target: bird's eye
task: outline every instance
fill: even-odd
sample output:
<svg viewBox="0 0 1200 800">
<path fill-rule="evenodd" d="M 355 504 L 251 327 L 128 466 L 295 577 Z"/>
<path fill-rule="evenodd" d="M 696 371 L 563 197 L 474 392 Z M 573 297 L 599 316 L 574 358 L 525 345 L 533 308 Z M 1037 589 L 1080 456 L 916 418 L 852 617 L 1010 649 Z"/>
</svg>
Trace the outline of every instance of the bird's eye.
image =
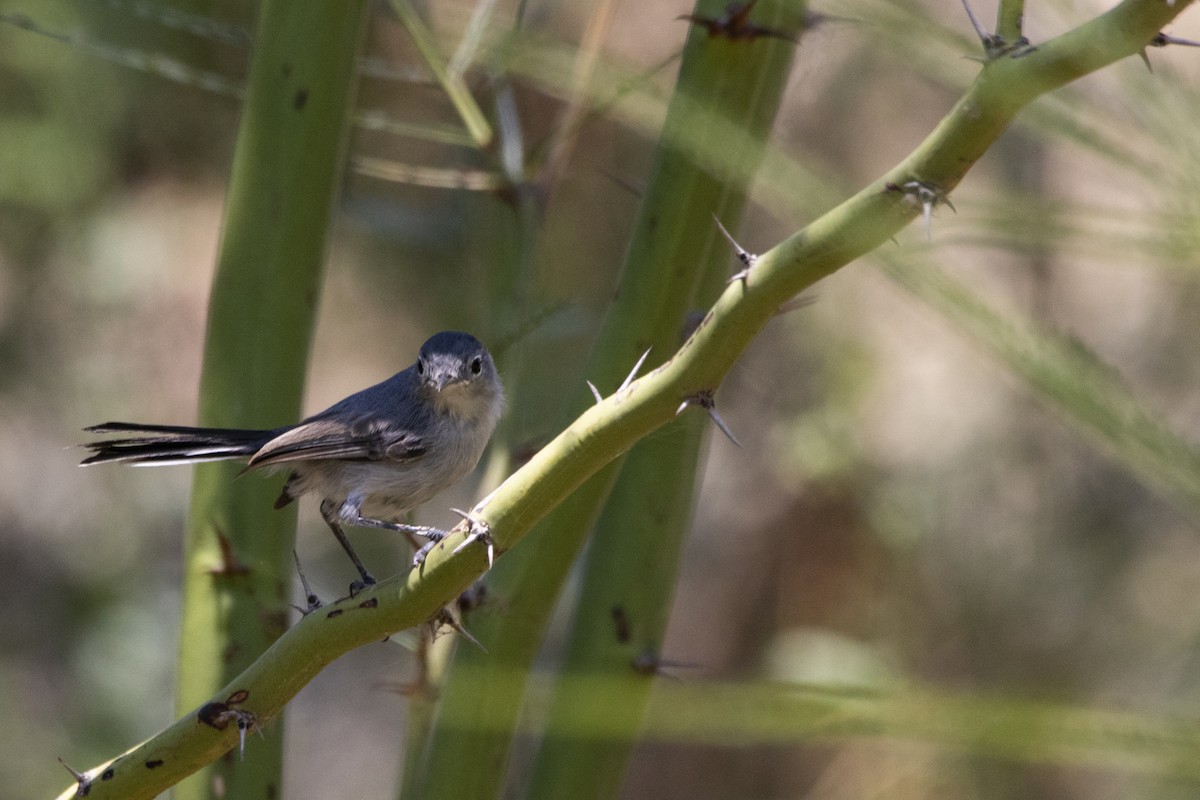
<svg viewBox="0 0 1200 800">
<path fill-rule="evenodd" d="M 477 356 L 470 362 L 470 368 L 473 375 L 479 375 L 482 371 L 483 362 L 481 357 Z"/>
<path fill-rule="evenodd" d="M 419 375 L 424 375 L 425 371 L 425 364 L 423 359 L 419 359 L 417 363 L 417 371 Z"/>
</svg>

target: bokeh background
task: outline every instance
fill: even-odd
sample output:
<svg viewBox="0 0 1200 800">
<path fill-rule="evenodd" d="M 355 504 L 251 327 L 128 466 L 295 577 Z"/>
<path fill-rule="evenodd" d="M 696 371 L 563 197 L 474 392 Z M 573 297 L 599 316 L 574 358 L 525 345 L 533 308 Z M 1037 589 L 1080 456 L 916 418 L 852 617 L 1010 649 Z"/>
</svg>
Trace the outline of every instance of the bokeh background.
<svg viewBox="0 0 1200 800">
<path fill-rule="evenodd" d="M 1177 47 L 1148 52 L 1153 73 L 1134 57 L 1034 105 L 979 163 L 925 232 L 918 221 L 877 259 L 852 264 L 816 287 L 814 303 L 771 322 L 719 393 L 722 414 L 745 447 L 712 438 L 664 655 L 681 663 L 677 679 L 773 679 L 850 687 L 917 686 L 966 697 L 1133 713 L 1167 726 L 1195 721 L 1200 690 L 1200 515 L 1032 390 L 1025 379 L 887 270 L 946 270 L 1008 318 L 1074 339 L 1185 444 L 1200 441 L 1200 51 Z M 181 540 L 189 470 L 77 469 L 84 426 L 110 419 L 194 421 L 205 314 L 256 7 L 232 0 L 147 4 L 125 0 L 0 0 L 0 472 L 1 720 L 10 737 L 0 756 L 4 796 L 33 798 L 61 790 L 67 779 L 56 757 L 83 768 L 138 742 L 170 721 Z M 512 246 L 514 215 L 502 197 L 346 174 L 308 379 L 307 410 L 318 409 L 407 365 L 426 334 L 449 326 L 476 330 L 546 366 L 509 420 L 517 440 L 544 441 L 567 395 L 583 387 L 580 366 L 615 281 L 656 132 L 604 114 L 589 122 L 546 198 L 535 251 L 545 294 L 556 302 L 524 319 L 487 309 L 485 286 L 495 249 Z M 877 176 L 919 144 L 977 72 L 978 44 L 957 1 L 839 0 L 802 41 L 774 143 L 821 178 L 794 190 L 823 208 Z M 822 798 L 1193 797 L 1199 786 L 1161 759 L 1019 758 L 893 734 L 770 746 L 657 742 L 637 749 L 624 796 Z M 305 690 L 287 712 L 287 797 L 393 797 L 406 701 L 393 687 L 413 677 L 412 655 L 401 636 L 342 658 Z M 358 107 L 401 121 L 454 125 L 452 108 L 426 79 L 407 35 L 381 4 L 373 13 Z M 668 93 L 690 5 L 674 1 L 620 4 L 604 42 L 603 58 L 635 74 L 663 64 L 651 81 Z M 359 125 L 350 152 L 459 171 L 475 167 L 470 152 Z M 333 595 L 349 578 L 343 555 L 306 506 L 298 546 L 316 588 Z M 533 2 L 525 7 L 525 28 L 568 45 L 579 42 L 593 4 Z M 563 103 L 542 83 L 517 78 L 512 88 L 531 144 L 552 130 Z M 757 205 L 737 235 L 749 249 L 761 251 L 807 222 L 790 210 Z M 1093 16 L 1103 3 L 1030 3 L 1026 33 L 1036 42 Z M 354 537 L 368 562 L 400 568 L 405 555 L 395 541 L 365 530 Z M 464 0 L 424 9 L 451 48 L 473 6 Z M 421 521 L 446 524 L 479 487 L 467 484 L 430 505 Z M 1196 13 L 1186 13 L 1170 33 L 1200 38 Z M 515 3 L 500 3 L 493 25 L 511 25 Z M 219 23 L 209 30 L 171 9 Z"/>
</svg>

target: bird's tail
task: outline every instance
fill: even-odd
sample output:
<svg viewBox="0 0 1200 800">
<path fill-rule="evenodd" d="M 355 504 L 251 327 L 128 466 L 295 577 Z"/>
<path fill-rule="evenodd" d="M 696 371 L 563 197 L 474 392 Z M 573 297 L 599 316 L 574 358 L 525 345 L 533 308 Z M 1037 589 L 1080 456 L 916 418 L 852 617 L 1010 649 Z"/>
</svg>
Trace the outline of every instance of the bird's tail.
<svg viewBox="0 0 1200 800">
<path fill-rule="evenodd" d="M 81 465 L 114 462 L 138 465 L 166 465 L 242 459 L 253 454 L 279 431 L 187 427 L 118 422 L 109 422 L 86 428 L 86 432 L 98 434 L 139 434 L 122 438 L 93 441 L 83 445 L 93 453 L 82 461 Z"/>
</svg>

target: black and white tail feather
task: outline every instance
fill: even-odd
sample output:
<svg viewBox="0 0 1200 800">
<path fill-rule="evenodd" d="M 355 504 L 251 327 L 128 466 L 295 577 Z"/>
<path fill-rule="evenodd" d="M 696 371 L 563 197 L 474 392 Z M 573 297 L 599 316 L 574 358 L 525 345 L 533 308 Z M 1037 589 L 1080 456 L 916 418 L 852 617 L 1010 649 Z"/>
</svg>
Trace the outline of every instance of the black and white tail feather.
<svg viewBox="0 0 1200 800">
<path fill-rule="evenodd" d="M 82 465 L 105 463 L 124 463 L 136 466 L 164 466 L 219 461 L 248 459 L 284 429 L 256 430 L 190 427 L 121 422 L 107 422 L 84 429 L 87 433 L 102 434 L 139 434 L 131 437 L 91 442 L 83 445 L 93 453 L 82 461 Z"/>
</svg>

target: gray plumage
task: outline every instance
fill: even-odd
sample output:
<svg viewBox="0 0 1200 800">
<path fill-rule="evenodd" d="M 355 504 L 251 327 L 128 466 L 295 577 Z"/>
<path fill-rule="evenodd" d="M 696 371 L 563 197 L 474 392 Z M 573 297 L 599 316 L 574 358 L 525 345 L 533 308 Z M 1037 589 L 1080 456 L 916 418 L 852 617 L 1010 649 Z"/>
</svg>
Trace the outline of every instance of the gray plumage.
<svg viewBox="0 0 1200 800">
<path fill-rule="evenodd" d="M 91 433 L 137 435 L 86 443 L 92 453 L 81 464 L 120 462 L 143 466 L 245 459 L 248 470 L 286 469 L 291 471 L 276 508 L 309 493 L 320 497 L 322 515 L 359 569 L 365 584 L 373 582 L 341 531 L 341 523 L 429 533 L 437 530 L 394 523 L 395 517 L 425 502 L 475 468 L 504 408 L 503 391 L 491 356 L 481 342 L 469 334 L 449 331 L 435 334 L 422 345 L 417 362 L 385 381 L 350 396 L 297 424 L 268 430 L 217 429 L 110 422 L 85 429 Z"/>
</svg>

